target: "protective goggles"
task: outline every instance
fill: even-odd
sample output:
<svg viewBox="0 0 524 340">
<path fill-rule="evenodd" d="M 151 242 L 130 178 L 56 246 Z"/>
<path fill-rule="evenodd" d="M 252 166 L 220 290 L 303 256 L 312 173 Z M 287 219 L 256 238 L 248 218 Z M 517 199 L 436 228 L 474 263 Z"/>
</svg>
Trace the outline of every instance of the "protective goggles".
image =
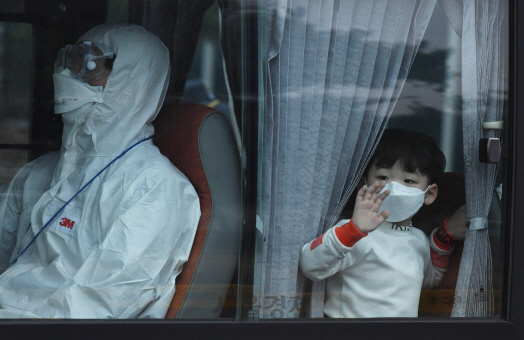
<svg viewBox="0 0 524 340">
<path fill-rule="evenodd" d="M 74 45 L 69 45 L 59 50 L 54 69 L 54 73 L 59 73 L 65 69 L 69 69 L 73 78 L 86 82 L 104 77 L 111 71 L 115 55 L 111 47 L 101 43 L 95 43 L 88 41 L 84 41 L 83 43 Z"/>
</svg>

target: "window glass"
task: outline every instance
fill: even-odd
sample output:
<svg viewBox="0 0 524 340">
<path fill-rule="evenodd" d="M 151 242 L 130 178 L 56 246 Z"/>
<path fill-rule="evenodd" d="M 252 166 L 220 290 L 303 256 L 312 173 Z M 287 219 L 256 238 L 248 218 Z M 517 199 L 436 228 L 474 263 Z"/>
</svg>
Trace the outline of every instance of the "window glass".
<svg viewBox="0 0 524 340">
<path fill-rule="evenodd" d="M 461 173 L 465 171 L 463 148 L 461 78 L 462 74 L 461 59 L 461 39 L 454 30 L 443 9 L 438 4 L 434 10 L 423 40 L 396 106 L 388 123 L 388 127 L 410 129 L 422 132 L 434 138 L 446 156 L 446 172 Z M 489 238 L 493 269 L 493 282 L 494 316 L 501 317 L 502 305 L 503 267 L 504 260 L 503 243 L 505 230 L 501 215 L 502 181 L 503 164 L 501 164 L 495 182 L 492 201 L 489 211 Z M 444 316 L 443 310 L 452 306 L 455 292 L 448 278 L 455 275 L 456 268 L 450 268 L 439 291 L 423 291 L 419 311 L 420 316 Z M 463 182 L 454 182 L 457 187 L 449 188 L 455 192 L 459 188 L 462 192 Z M 506 94 L 501 94 L 497 100 L 505 101 Z M 448 199 L 448 192 L 439 193 Z M 418 223 L 423 223 L 417 216 Z"/>
<path fill-rule="evenodd" d="M 496 158 L 500 140 L 504 145 L 507 121 L 508 63 L 507 2 L 481 1 L 477 10 L 457 8 L 444 1 L 236 1 L 199 2 L 199 6 L 181 1 L 111 0 L 94 2 L 85 8 L 74 1 L 36 11 L 33 6 L 0 4 L 1 14 L 30 12 L 39 24 L 0 22 L 0 214 L 1 223 L 14 222 L 10 249 L 0 254 L 0 269 L 19 260 L 2 275 L 13 273 L 43 253 L 51 257 L 38 260 L 50 276 L 70 270 L 75 273 L 56 297 L 56 304 L 92 303 L 93 298 L 124 301 L 118 311 L 110 302 L 64 314 L 32 310 L 38 316 L 66 318 L 164 318 L 165 312 L 143 311 L 162 303 L 168 318 L 189 319 L 255 320 L 311 318 L 410 317 L 438 317 L 463 316 L 503 318 L 505 269 L 509 170 L 504 156 L 498 163 L 480 163 L 479 147 L 484 161 Z M 73 42 L 95 23 L 136 23 L 158 36 L 170 51 L 171 81 L 164 89 L 161 75 L 143 91 L 166 92 L 163 108 L 154 121 L 154 143 L 184 175 L 175 171 L 182 184 L 187 176 L 199 197 L 188 186 L 181 201 L 178 188 L 170 187 L 171 164 L 157 160 L 153 146 L 135 161 L 114 167 L 149 140 L 127 140 L 125 115 L 118 119 L 109 135 L 122 133 L 121 137 L 104 145 L 118 146 L 109 156 L 98 144 L 76 163 L 78 141 L 101 142 L 114 114 L 104 116 L 103 124 L 87 120 L 87 133 L 66 137 L 60 163 L 57 154 L 40 159 L 30 186 L 15 185 L 30 202 L 15 202 L 21 192 L 9 192 L 6 184 L 27 161 L 58 147 L 63 132 L 56 127 L 64 117 L 53 113 L 52 72 L 57 49 Z M 355 216 L 356 193 L 370 173 L 365 171 L 381 139 L 391 127 L 420 132 L 432 138 L 448 160 L 444 174 L 436 181 L 438 191 L 417 161 L 413 172 L 401 166 L 400 172 L 414 173 L 428 184 L 415 193 L 423 196 L 420 210 L 400 220 L 382 224 L 377 230 L 357 230 L 363 224 L 347 222 Z M 25 291 L 35 301 L 47 299 L 38 279 L 32 279 Z M 174 275 L 152 283 L 139 277 L 152 278 L 166 269 L 177 276 L 175 298 L 171 300 Z M 451 225 L 467 225 L 466 241 L 449 239 Z M 129 92 L 152 79 L 146 76 L 128 86 Z M 134 103 L 154 96 L 128 95 L 123 97 Z M 154 175 L 143 178 L 139 168 L 150 165 Z M 145 110 L 156 111 L 146 99 L 135 117 Z M 215 226 L 195 231 L 197 220 Z M 112 73 L 126 56 L 117 53 Z M 199 175 L 214 167 L 205 182 Z M 132 275 L 120 268 L 135 264 Z M 187 156 L 187 150 L 198 150 L 198 157 Z M 186 262 L 183 273 L 174 261 Z M 199 198 L 200 218 L 193 212 Z M 152 135 L 152 129 L 146 127 L 142 137 Z M 194 203 L 181 209 L 177 201 Z M 493 127 L 477 128 L 484 122 L 491 122 Z M 396 163 L 377 167 L 395 169 Z M 475 21 L 474 30 L 462 29 Z M 459 208 L 467 204 L 467 216 Z M 180 231 L 187 223 L 193 229 Z M 116 78 L 108 77 L 108 88 Z M 429 248 L 440 247 L 434 255 Z M 340 230 L 333 227 L 341 219 Z"/>
<path fill-rule="evenodd" d="M 10 23 L 4 22 L 0 24 L 0 34 L 2 45 L 0 52 L 1 77 L 1 90 L 0 94 L 3 105 L 0 120 L 2 131 L 7 131 L 0 136 L 0 144 L 29 144 L 31 109 L 32 82 L 33 68 L 29 66 L 32 64 L 33 52 L 33 46 L 32 25 L 23 23 Z"/>
<path fill-rule="evenodd" d="M 32 60 L 33 56 L 33 38 L 32 25 L 24 23 L 0 22 L 0 99 L 2 106 L 0 113 L 0 146 L 0 163 L 3 169 L 1 173 L 0 184 L 6 183 L 22 165 L 27 162 L 28 152 L 19 148 L 27 148 L 30 141 L 32 86 L 33 74 Z"/>
<path fill-rule="evenodd" d="M 262 73 L 266 84 L 261 88 L 264 107 L 260 116 L 258 172 L 257 242 L 254 302 L 255 317 L 270 319 L 310 317 L 327 318 L 393 317 L 400 316 L 439 317 L 464 316 L 501 318 L 503 307 L 504 256 L 506 228 L 502 190 L 505 159 L 490 164 L 486 152 L 500 157 L 500 143 L 507 136 L 501 131 L 506 114 L 508 58 L 507 2 L 484 2 L 475 9 L 462 9 L 446 3 L 413 2 L 408 5 L 397 1 L 332 3 L 311 1 L 287 5 L 286 16 L 272 10 L 261 23 L 267 40 L 258 46 L 266 52 Z M 375 223 L 372 229 L 360 228 L 356 222 L 363 213 L 355 204 L 357 192 L 366 182 L 371 185 L 374 164 L 383 172 L 376 179 L 401 182 L 401 187 L 420 186 L 408 202 L 417 206 L 415 196 L 420 194 L 419 208 L 407 209 L 407 203 L 400 204 L 384 223 Z M 423 156 L 400 149 L 400 136 L 387 133 L 394 127 L 417 132 L 433 138 L 435 146 L 443 152 L 447 161 L 444 173 L 432 183 L 431 171 L 423 170 Z M 401 173 L 416 173 L 428 182 L 397 178 L 390 173 L 397 166 Z M 416 234 L 423 247 L 416 256 L 407 240 Z M 393 208 L 397 192 L 390 188 L 390 196 L 383 204 Z M 426 142 L 413 136 L 411 145 L 421 150 Z M 379 144 L 382 135 L 386 141 L 387 147 Z M 463 29 L 475 23 L 475 30 Z M 498 36 L 495 42 L 488 35 Z M 378 158 L 371 158 L 375 149 Z M 433 152 L 430 160 L 438 159 Z"/>
<path fill-rule="evenodd" d="M 226 114 L 229 114 L 227 85 L 225 83 L 222 52 L 220 44 L 219 27 L 220 14 L 218 4 L 215 2 L 204 14 L 202 26 L 197 46 L 185 86 L 182 102 L 197 103 L 203 104 L 214 108 Z"/>
<path fill-rule="evenodd" d="M 9 182 L 14 176 L 21 166 L 27 163 L 28 156 L 28 152 L 24 150 L 18 150 L 2 149 L 0 152 L 0 157 L 1 171 L 0 184 L 5 184 Z"/>
<path fill-rule="evenodd" d="M 34 44 L 31 24 L 7 22 L 0 25 L 0 66 L 2 106 L 0 117 L 0 166 L 0 184 L 8 183 L 28 158 L 43 155 L 13 186 L 2 186 L 0 190 L 1 232 L 13 232 L 17 237 L 9 239 L 14 242 L 0 258 L 1 268 L 36 259 L 40 245 L 60 255 L 53 262 L 59 270 L 49 274 L 58 282 L 68 276 L 77 278 L 56 291 L 75 298 L 56 300 L 62 307 L 54 316 L 69 318 L 144 317 L 190 319 L 235 319 L 237 314 L 238 260 L 240 240 L 240 161 L 237 142 L 238 132 L 230 112 L 220 41 L 219 5 L 211 3 L 197 8 L 166 1 L 153 2 L 116 0 L 107 2 L 107 16 L 90 16 L 91 11 L 104 8 L 106 1 L 97 1 L 88 6 L 80 6 L 75 2 L 46 6 L 37 14 L 31 5 L 29 12 L 46 20 L 41 30 L 35 32 L 36 37 L 46 36 L 50 42 Z M 59 49 L 77 40 L 89 27 L 105 21 L 109 23 L 136 23 L 156 34 L 170 51 L 169 59 L 164 48 L 156 55 L 158 41 L 150 37 L 146 50 L 139 44 L 117 44 L 122 40 L 139 39 L 141 29 L 135 26 L 113 33 L 118 42 L 93 40 L 94 49 L 85 48 L 81 58 L 65 49 L 61 52 L 67 64 L 99 68 L 98 49 L 109 59 L 113 48 L 118 47 L 112 67 L 105 65 L 109 80 L 94 83 L 71 79 L 66 70 L 52 79 L 53 62 Z M 146 139 L 125 140 L 131 134 L 122 133 L 116 142 L 105 143 L 123 130 L 129 131 L 142 114 L 155 114 L 157 106 L 151 100 L 163 101 L 166 88 L 165 107 L 154 122 L 155 136 L 153 141 L 184 175 L 161 163 L 147 162 L 151 167 L 141 172 L 142 161 L 129 173 L 118 162 L 150 142 Z M 111 75 L 130 71 L 135 84 L 148 83 L 142 88 L 129 85 L 130 92 L 140 88 L 146 96 L 125 96 L 115 102 L 103 92 L 118 85 Z M 119 296 L 119 301 L 86 314 L 70 306 L 83 299 L 82 306 L 105 300 L 104 296 Z M 93 98 L 93 87 L 103 94 L 102 122 L 98 111 L 89 111 L 91 106 L 74 104 L 86 97 Z M 93 267 L 88 276 L 79 273 L 90 264 L 89 252 L 77 249 L 98 249 L 96 259 L 107 264 Z M 42 194 L 52 196 L 51 203 L 42 203 L 43 215 L 32 220 L 30 206 L 36 205 Z M 31 294 L 34 304 L 46 297 L 37 284 L 11 294 Z M 158 69 L 152 64 L 144 68 L 142 58 L 133 58 L 133 52 L 160 59 Z M 39 314 L 29 308 L 21 314 L 0 311 L 0 317 L 33 317 Z M 114 198 L 126 191 L 131 197 L 150 197 L 154 204 L 149 206 L 150 199 L 131 204 L 128 198 Z M 133 120 L 114 119 L 124 107 L 128 110 L 136 109 Z M 199 201 L 194 189 L 181 189 L 187 181 L 186 176 L 200 195 L 201 225 L 197 231 Z M 169 61 L 171 65 L 171 86 L 164 88 L 159 80 L 166 79 Z M 64 105 L 62 116 L 53 113 L 53 98 Z M 105 199 L 100 183 L 106 188 L 115 185 L 120 187 Z M 191 152 L 171 152 L 172 134 L 177 134 L 177 148 Z M 167 222 L 166 214 L 172 214 L 181 208 L 185 217 L 172 218 Z M 140 224 L 142 231 L 115 235 Z M 106 135 L 102 127 L 111 123 L 118 127 Z M 60 153 L 49 153 L 61 141 L 65 142 Z M 152 135 L 151 126 L 144 126 L 141 135 Z M 178 177 L 182 187 L 168 189 Z M 122 71 L 121 63 L 139 63 Z M 84 296 L 85 288 L 77 289 L 77 284 L 94 290 Z M 75 244 L 76 255 L 65 256 Z M 110 270 L 114 265 L 134 270 Z M 75 259 L 84 266 L 71 265 L 69 259 Z M 58 249 L 50 238 L 60 238 Z M 97 208 L 88 202 L 106 202 Z M 185 260 L 187 271 L 178 275 Z M 126 172 L 112 178 L 113 170 Z M 161 68 L 167 72 L 161 76 L 154 74 Z M 33 90 L 36 97 L 35 106 L 31 106 Z M 177 275 L 176 296 L 171 300 L 175 285 Z M 43 313 L 49 318 L 52 312 L 49 308 Z M 174 109 L 176 118 L 177 122 L 170 121 Z M 44 265 L 43 272 L 52 270 L 49 265 Z M 172 106 L 178 100 L 186 106 Z M 159 172 L 153 176 L 147 175 L 150 170 Z M 118 145 L 113 153 L 108 145 Z M 168 198 L 172 193 L 182 199 Z M 155 153 L 141 152 L 155 158 Z M 138 213 L 145 206 L 147 214 Z M 123 177 L 134 180 L 119 182 Z M 3 277 L 11 275 L 8 268 Z M 63 136 L 61 120 L 65 122 Z M 28 282 L 40 282 L 34 277 Z M 149 118 L 142 123 L 151 124 Z"/>
<path fill-rule="evenodd" d="M 14 1 L 6 0 L 0 0 L 0 11 L 3 13 L 24 13 L 25 11 L 25 0 Z"/>
</svg>

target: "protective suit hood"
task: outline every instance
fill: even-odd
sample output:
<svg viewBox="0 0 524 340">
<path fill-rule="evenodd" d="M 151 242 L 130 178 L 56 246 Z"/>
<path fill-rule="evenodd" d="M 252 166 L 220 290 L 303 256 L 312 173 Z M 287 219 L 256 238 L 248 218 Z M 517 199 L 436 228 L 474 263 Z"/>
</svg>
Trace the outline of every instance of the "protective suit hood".
<svg viewBox="0 0 524 340">
<path fill-rule="evenodd" d="M 62 180 L 75 168 L 81 168 L 87 176 L 92 175 L 95 169 L 88 169 L 92 166 L 99 169 L 102 163 L 91 164 L 90 158 L 103 156 L 116 157 L 134 142 L 154 134 L 154 129 L 151 124 L 162 106 L 169 80 L 169 52 L 160 39 L 139 26 L 129 24 L 105 25 L 95 26 L 83 35 L 78 42 L 87 40 L 106 44 L 112 47 L 116 57 L 106 85 L 103 91 L 101 102 L 96 102 L 80 116 L 67 113 L 62 114 L 64 125 L 62 143 L 61 158 L 53 180 L 53 185 Z"/>
</svg>

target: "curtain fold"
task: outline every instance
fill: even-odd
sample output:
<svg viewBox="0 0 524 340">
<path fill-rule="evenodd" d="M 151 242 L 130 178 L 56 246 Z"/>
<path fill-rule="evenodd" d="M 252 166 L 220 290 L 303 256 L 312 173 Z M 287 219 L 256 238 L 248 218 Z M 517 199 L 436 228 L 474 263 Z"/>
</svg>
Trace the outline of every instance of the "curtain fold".
<svg viewBox="0 0 524 340">
<path fill-rule="evenodd" d="M 492 261 L 487 219 L 498 168 L 498 164 L 479 163 L 478 144 L 480 138 L 499 137 L 501 132 L 492 130 L 483 130 L 482 123 L 501 120 L 507 92 L 508 47 L 508 20 L 509 10 L 507 1 L 439 0 L 454 28 L 459 28 L 462 39 L 462 108 L 464 143 L 466 197 L 468 214 L 468 227 L 458 276 L 452 317 L 493 317 Z M 462 18 L 457 17 L 457 13 L 462 13 Z"/>
<path fill-rule="evenodd" d="M 299 249 L 332 225 L 358 181 L 395 105 L 432 13 L 436 0 L 382 0 L 378 1 L 356 0 L 272 0 L 267 2 L 266 29 L 267 67 L 266 110 L 264 114 L 261 155 L 261 180 L 259 194 L 264 243 L 262 253 L 261 318 L 281 318 L 298 317 L 299 313 L 304 279 L 298 271 Z M 312 316 L 322 316 L 324 286 L 322 282 L 313 286 Z"/>
</svg>

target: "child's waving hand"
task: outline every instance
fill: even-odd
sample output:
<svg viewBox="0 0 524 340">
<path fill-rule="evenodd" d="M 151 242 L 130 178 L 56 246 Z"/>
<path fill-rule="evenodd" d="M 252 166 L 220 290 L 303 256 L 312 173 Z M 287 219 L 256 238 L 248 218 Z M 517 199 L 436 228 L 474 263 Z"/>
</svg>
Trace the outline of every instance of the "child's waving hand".
<svg viewBox="0 0 524 340">
<path fill-rule="evenodd" d="M 379 195 L 380 191 L 387 185 L 385 181 L 380 182 L 376 181 L 372 186 L 368 187 L 365 185 L 360 189 L 357 195 L 355 206 L 352 219 L 354 225 L 363 233 L 368 233 L 379 227 L 386 219 L 390 214 L 389 210 L 384 210 L 379 216 L 378 213 L 379 208 L 383 200 L 390 194 L 389 189 Z"/>
</svg>

